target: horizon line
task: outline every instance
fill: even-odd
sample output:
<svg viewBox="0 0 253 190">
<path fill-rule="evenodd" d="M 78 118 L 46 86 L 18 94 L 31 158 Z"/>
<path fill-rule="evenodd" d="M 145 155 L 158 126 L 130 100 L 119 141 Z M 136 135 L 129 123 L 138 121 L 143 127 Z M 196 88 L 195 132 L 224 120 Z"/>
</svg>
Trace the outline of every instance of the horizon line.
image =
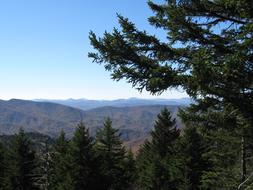
<svg viewBox="0 0 253 190">
<path fill-rule="evenodd" d="M 18 100 L 36 101 L 60 101 L 75 100 L 79 100 L 102 101 L 106 101 L 123 100 L 137 99 L 142 100 L 177 100 L 186 99 L 190 99 L 192 98 L 185 96 L 187 97 L 171 98 L 165 98 L 153 97 L 155 98 L 135 97 L 124 98 L 108 99 L 104 98 L 100 99 L 91 99 L 82 97 L 78 98 L 51 98 L 28 98 L 30 99 L 22 98 L 15 98 L 17 97 L 11 98 L 0 98 L 0 100 L 6 101 L 15 100 L 15 99 Z"/>
</svg>

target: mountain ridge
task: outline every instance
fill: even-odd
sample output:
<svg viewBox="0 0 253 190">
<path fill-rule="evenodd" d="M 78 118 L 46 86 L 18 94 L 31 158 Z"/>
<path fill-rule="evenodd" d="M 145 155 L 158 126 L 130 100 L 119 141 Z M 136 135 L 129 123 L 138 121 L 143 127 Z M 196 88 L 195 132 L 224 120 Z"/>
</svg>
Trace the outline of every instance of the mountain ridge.
<svg viewBox="0 0 253 190">
<path fill-rule="evenodd" d="M 83 98 L 79 99 L 71 99 L 73 98 L 62 100 L 58 99 L 60 100 L 54 99 L 56 100 L 44 99 L 37 99 L 34 101 L 41 102 L 47 102 L 56 103 L 81 109 L 84 110 L 88 110 L 100 107 L 110 106 L 117 107 L 129 107 L 147 105 L 176 105 L 180 106 L 181 105 L 186 106 L 193 102 L 190 98 L 170 99 L 164 99 L 160 98 L 154 99 L 145 99 L 133 97 L 131 98 L 125 99 L 105 100 L 91 100 Z"/>
<path fill-rule="evenodd" d="M 132 146 L 131 141 L 135 142 L 136 141 L 141 142 L 149 136 L 149 133 L 152 128 L 157 115 L 161 110 L 162 108 L 166 107 L 170 110 L 172 114 L 177 120 L 179 128 L 181 127 L 181 123 L 177 116 L 177 112 L 180 106 L 172 105 L 146 105 L 138 106 L 116 107 L 110 106 L 100 107 L 84 111 L 84 110 L 79 109 L 55 103 L 45 102 L 28 101 L 26 100 L 13 99 L 8 101 L 0 100 L 0 134 L 10 135 L 17 132 L 21 126 L 26 132 L 38 132 L 55 138 L 60 132 L 63 129 L 69 138 L 74 134 L 75 127 L 78 122 L 83 121 L 89 129 L 91 134 L 94 136 L 97 130 L 102 127 L 105 118 L 109 116 L 112 120 L 113 127 L 118 129 L 121 134 L 121 138 L 128 144 Z"/>
</svg>

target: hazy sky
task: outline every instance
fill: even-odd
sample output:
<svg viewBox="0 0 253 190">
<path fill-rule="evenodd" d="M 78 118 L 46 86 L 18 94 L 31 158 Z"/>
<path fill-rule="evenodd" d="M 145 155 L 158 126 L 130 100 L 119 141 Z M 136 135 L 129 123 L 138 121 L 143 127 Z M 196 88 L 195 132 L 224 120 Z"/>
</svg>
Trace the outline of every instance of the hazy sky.
<svg viewBox="0 0 253 190">
<path fill-rule="evenodd" d="M 0 0 L 0 7 L 0 93 L 0 99 L 8 99 L 13 98 L 28 99 L 43 98 L 56 99 L 77 98 L 100 99 L 110 99 L 134 97 L 147 98 L 156 98 L 146 92 L 140 93 L 124 81 L 119 82 L 115 82 L 110 79 L 110 73 L 104 70 L 104 67 L 94 63 L 87 57 L 88 51 L 93 51 L 88 38 L 89 31 L 92 30 L 100 36 L 105 30 L 110 31 L 114 27 L 118 26 L 116 17 L 116 13 L 119 13 L 136 23 L 138 27 L 156 33 L 155 29 L 148 25 L 147 19 L 152 13 L 149 9 L 145 0 L 40 0 Z M 162 94 L 159 98 L 178 98 L 185 97 L 187 94 L 177 91 L 169 91 Z"/>
</svg>

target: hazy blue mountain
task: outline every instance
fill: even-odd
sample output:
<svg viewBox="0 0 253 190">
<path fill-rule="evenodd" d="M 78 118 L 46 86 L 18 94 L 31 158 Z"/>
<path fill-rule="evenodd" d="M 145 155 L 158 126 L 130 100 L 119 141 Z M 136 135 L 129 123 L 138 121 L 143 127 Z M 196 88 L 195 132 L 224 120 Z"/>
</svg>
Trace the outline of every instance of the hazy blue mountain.
<svg viewBox="0 0 253 190">
<path fill-rule="evenodd" d="M 148 137 L 149 133 L 152 128 L 157 115 L 165 105 L 149 105 L 139 106 L 117 107 L 105 106 L 107 107 L 101 107 L 85 111 L 80 109 L 75 108 L 54 103 L 44 102 L 37 102 L 13 99 L 8 101 L 0 101 L 0 134 L 6 134 L 8 135 L 16 133 L 21 126 L 26 132 L 37 132 L 54 137 L 58 135 L 63 129 L 70 138 L 75 130 L 75 125 L 82 120 L 90 130 L 92 135 L 96 134 L 97 129 L 103 126 L 104 117 L 110 117 L 113 123 L 113 127 L 118 128 L 121 134 L 122 139 L 130 146 L 134 144 L 130 142 L 141 142 Z M 179 106 L 175 105 L 166 105 L 175 117 L 177 113 Z M 181 124 L 178 119 L 178 125 L 180 128 Z"/>
<path fill-rule="evenodd" d="M 87 126 L 93 126 L 92 131 L 90 132 L 94 133 L 96 129 L 103 126 L 103 121 L 105 117 L 109 117 L 112 119 L 114 127 L 120 129 L 120 131 L 124 140 L 130 140 L 138 138 L 148 134 L 152 128 L 157 115 L 165 106 L 163 105 L 152 105 L 150 106 L 146 106 L 124 107 L 103 107 L 85 111 L 86 115 L 85 116 L 84 121 L 86 121 Z M 178 110 L 178 106 L 166 106 L 172 113 L 175 118 Z M 179 128 L 181 125 L 179 122 Z"/>
<path fill-rule="evenodd" d="M 102 107 L 108 106 L 117 107 L 127 107 L 140 106 L 149 105 L 147 106 L 154 105 L 173 105 L 182 106 L 188 105 L 192 102 L 190 98 L 172 99 L 144 99 L 134 98 L 131 98 L 127 99 L 107 100 L 98 100 L 78 99 L 57 100 L 53 100 L 39 99 L 35 101 L 42 102 L 49 102 L 56 103 L 81 109 L 83 110 L 87 110 Z"/>
<path fill-rule="evenodd" d="M 30 132 L 38 132 L 52 136 L 56 135 L 63 129 L 70 134 L 73 132 L 73 125 L 74 125 L 83 118 L 84 112 L 81 110 L 74 108 L 52 103 L 45 103 L 29 101 L 14 99 L 7 101 L 0 101 L 0 134 L 11 134 L 16 133 L 19 129 L 21 127 Z"/>
</svg>

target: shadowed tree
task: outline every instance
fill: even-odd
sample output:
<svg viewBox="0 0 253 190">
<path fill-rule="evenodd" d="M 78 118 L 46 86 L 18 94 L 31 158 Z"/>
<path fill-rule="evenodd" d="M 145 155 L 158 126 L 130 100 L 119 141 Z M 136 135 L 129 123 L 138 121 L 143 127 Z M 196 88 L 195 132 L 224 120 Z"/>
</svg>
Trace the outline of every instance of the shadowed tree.
<svg viewBox="0 0 253 190">
<path fill-rule="evenodd" d="M 253 37 L 253 4 L 252 0 L 165 0 L 160 4 L 149 1 L 148 4 L 154 15 L 149 18 L 149 23 L 156 28 L 164 31 L 166 38 L 160 38 L 145 31 L 142 31 L 136 28 L 135 24 L 118 14 L 120 29 L 115 28 L 111 33 L 105 32 L 102 38 L 97 37 L 94 32 L 90 32 L 90 40 L 92 45 L 98 52 L 88 54 L 93 60 L 93 61 L 104 65 L 106 70 L 111 72 L 112 79 L 117 80 L 125 79 L 140 91 L 145 89 L 153 94 L 159 94 L 171 88 L 183 88 L 196 102 L 194 109 L 194 114 L 199 114 L 213 110 L 213 113 L 221 112 L 228 106 L 239 114 L 245 124 L 242 128 L 241 135 L 241 174 L 241 181 L 245 180 L 247 176 L 246 149 L 246 136 L 248 130 L 252 130 L 253 124 Z"/>
<path fill-rule="evenodd" d="M 6 177 L 6 171 L 7 167 L 5 158 L 6 154 L 5 149 L 1 143 L 0 144 L 0 190 L 4 190 Z"/>
<path fill-rule="evenodd" d="M 155 124 L 154 129 L 151 133 L 151 140 L 146 142 L 142 147 L 138 156 L 137 162 L 137 166 L 139 174 L 139 178 L 138 183 L 141 189 L 150 190 L 155 189 L 159 190 L 172 189 L 177 189 L 179 188 L 181 173 L 180 174 L 179 162 L 177 161 L 177 157 L 176 142 L 179 138 L 180 132 L 177 128 L 175 119 L 172 119 L 171 115 L 167 108 L 164 108 L 161 112 L 157 117 Z"/>
<path fill-rule="evenodd" d="M 203 181 L 202 183 L 204 173 L 209 172 L 212 166 L 209 160 L 205 155 L 208 151 L 208 145 L 205 141 L 202 135 L 198 132 L 196 127 L 189 126 L 191 127 L 187 127 L 182 138 L 180 142 L 181 143 L 181 147 L 180 151 L 182 151 L 184 162 L 184 166 L 185 172 L 184 170 L 185 178 L 185 185 L 184 189 L 191 190 L 207 189 L 207 190 L 211 188 L 212 187 L 203 188 Z"/>
<path fill-rule="evenodd" d="M 104 122 L 104 127 L 100 129 L 97 133 L 96 138 L 96 146 L 95 144 L 96 151 L 99 156 L 100 160 L 100 169 L 102 178 L 103 188 L 101 189 L 108 190 L 121 190 L 128 189 L 131 184 L 131 178 L 128 171 L 129 169 L 132 170 L 133 165 L 129 161 L 126 165 L 126 161 L 129 160 L 127 156 L 126 151 L 121 142 L 117 129 L 112 128 L 112 122 L 110 118 L 106 118 Z M 129 163 L 132 167 L 128 168 Z"/>
<path fill-rule="evenodd" d="M 72 157 L 73 165 L 73 170 L 74 188 L 75 190 L 90 189 L 101 189 L 101 185 L 102 187 L 104 185 L 100 183 L 99 170 L 99 163 L 97 158 L 93 147 L 94 145 L 93 138 L 89 135 L 89 131 L 88 130 L 85 126 L 83 122 L 79 123 L 74 134 L 72 141 L 71 153 Z"/>
<path fill-rule="evenodd" d="M 52 170 L 50 173 L 50 182 L 49 189 L 56 190 L 73 190 L 74 178 L 73 180 L 72 173 L 73 167 L 72 160 L 70 152 L 71 151 L 70 142 L 66 139 L 65 134 L 62 130 L 60 134 L 60 135 L 56 140 L 53 146 L 52 151 L 51 158 L 51 162 L 50 164 L 52 168 Z"/>
<path fill-rule="evenodd" d="M 147 3 L 155 15 L 149 18 L 149 23 L 153 26 L 164 31 L 166 38 L 162 39 L 145 31 L 138 30 L 135 25 L 126 18 L 118 15 L 120 29 L 115 29 L 110 33 L 106 32 L 102 38 L 98 38 L 92 31 L 90 34 L 90 39 L 92 46 L 98 51 L 95 53 L 89 53 L 89 57 L 93 58 L 93 61 L 105 65 L 105 69 L 111 72 L 112 78 L 116 80 L 126 79 L 130 83 L 139 90 L 145 89 L 153 94 L 157 93 L 161 93 L 170 88 L 183 88 L 193 99 L 205 99 L 205 107 L 222 103 L 229 103 L 253 126 L 253 82 L 253 34 L 253 2 L 250 0 L 233 0 L 229 1 L 225 0 L 200 0 L 196 1 L 190 0 L 166 0 L 161 4 L 157 4 L 151 1 Z"/>
<path fill-rule="evenodd" d="M 35 154 L 35 150 L 34 152 L 31 147 L 31 143 L 27 137 L 26 136 L 23 130 L 21 129 L 17 135 L 16 135 L 14 140 L 11 145 L 11 148 L 9 154 L 8 163 L 9 165 L 7 177 L 8 176 L 7 186 L 6 189 L 14 190 L 34 190 L 39 189 L 39 184 L 38 182 L 41 177 L 39 173 L 38 161 Z"/>
</svg>

